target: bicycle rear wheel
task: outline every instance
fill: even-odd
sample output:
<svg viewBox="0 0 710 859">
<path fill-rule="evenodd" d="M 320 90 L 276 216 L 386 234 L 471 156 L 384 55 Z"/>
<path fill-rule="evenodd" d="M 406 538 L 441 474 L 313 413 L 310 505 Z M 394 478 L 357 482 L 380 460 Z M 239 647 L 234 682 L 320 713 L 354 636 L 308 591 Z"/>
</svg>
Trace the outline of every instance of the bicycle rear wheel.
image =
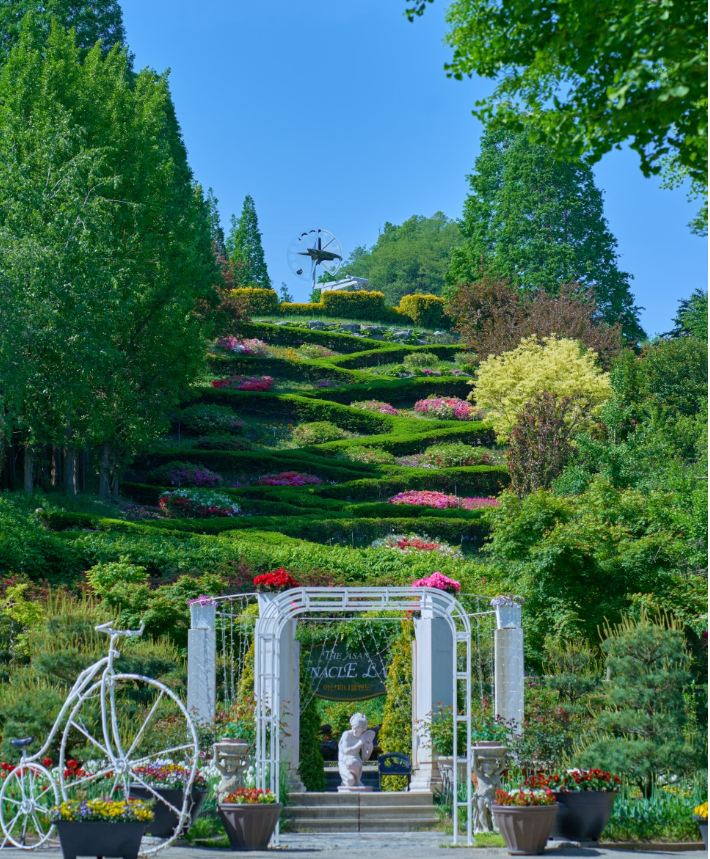
<svg viewBox="0 0 710 859">
<path fill-rule="evenodd" d="M 165 684 L 151 678 L 132 674 L 115 674 L 98 680 L 82 694 L 69 715 L 62 737 L 60 749 L 60 788 L 63 798 L 81 795 L 129 798 L 132 786 L 140 787 L 176 817 L 176 828 L 169 838 L 144 838 L 141 855 L 151 856 L 172 843 L 191 821 L 192 785 L 197 771 L 199 748 L 195 728 L 182 702 Z M 185 769 L 185 786 L 181 800 L 165 798 L 138 769 L 154 767 L 171 762 Z"/>
<path fill-rule="evenodd" d="M 33 849 L 47 844 L 54 833 L 51 810 L 60 801 L 56 784 L 52 775 L 43 765 L 29 762 L 17 766 L 8 773 L 0 789 L 0 824 L 4 837 L 3 847 L 8 843 L 23 849 Z"/>
</svg>

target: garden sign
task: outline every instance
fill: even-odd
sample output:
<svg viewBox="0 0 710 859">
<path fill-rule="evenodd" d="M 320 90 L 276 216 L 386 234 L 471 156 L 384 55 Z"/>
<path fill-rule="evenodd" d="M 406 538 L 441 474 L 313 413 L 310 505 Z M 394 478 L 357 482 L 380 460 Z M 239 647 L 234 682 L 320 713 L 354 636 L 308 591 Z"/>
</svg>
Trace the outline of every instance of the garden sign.
<svg viewBox="0 0 710 859">
<path fill-rule="evenodd" d="M 315 697 L 327 700 L 340 701 L 356 701 L 370 699 L 387 693 L 384 683 L 384 660 L 382 654 L 371 654 L 351 651 L 345 646 L 320 645 L 312 647 L 306 659 L 309 678 Z"/>
</svg>

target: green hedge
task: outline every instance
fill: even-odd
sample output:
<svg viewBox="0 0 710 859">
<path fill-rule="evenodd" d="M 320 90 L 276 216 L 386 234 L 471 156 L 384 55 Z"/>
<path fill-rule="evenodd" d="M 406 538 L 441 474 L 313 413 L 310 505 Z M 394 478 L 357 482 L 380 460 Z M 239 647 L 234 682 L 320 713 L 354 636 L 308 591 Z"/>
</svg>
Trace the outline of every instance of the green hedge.
<svg viewBox="0 0 710 859">
<path fill-rule="evenodd" d="M 238 288 L 230 291 L 232 295 L 239 299 L 244 299 L 246 306 L 248 315 L 279 313 L 279 301 L 277 293 L 273 289 L 268 289 L 245 287 L 247 288 Z"/>
<path fill-rule="evenodd" d="M 308 302 L 310 303 L 300 303 L 282 302 L 279 308 L 279 312 L 284 315 L 300 315 L 310 317 L 315 317 L 323 314 L 323 305 L 320 303 Z"/>
<path fill-rule="evenodd" d="M 398 310 L 409 316 L 416 325 L 429 328 L 438 328 L 450 324 L 451 320 L 446 316 L 444 299 L 438 296 L 427 294 L 412 294 L 401 297 Z"/>
<path fill-rule="evenodd" d="M 322 293 L 321 300 L 324 314 L 335 317 L 351 319 L 361 319 L 384 320 L 390 318 L 389 309 L 385 304 L 384 294 L 380 292 L 360 290 L 352 292 L 336 291 L 327 291 Z"/>
<path fill-rule="evenodd" d="M 338 389 L 324 390 L 314 393 L 308 392 L 305 396 L 313 396 L 337 402 L 348 403 L 354 400 L 377 399 L 386 401 L 395 406 L 412 408 L 417 400 L 425 398 L 431 395 L 438 396 L 466 398 L 472 390 L 466 379 L 452 376 L 441 377 L 419 377 L 400 379 L 393 379 L 385 377 L 368 377 L 368 381 L 357 385 L 346 385 Z"/>
<path fill-rule="evenodd" d="M 246 338 L 257 338 L 274 345 L 297 347 L 305 343 L 322 345 L 341 353 L 355 353 L 381 347 L 381 341 L 373 340 L 336 332 L 323 330 L 313 330 L 303 327 L 284 325 L 277 325 L 265 322 L 240 323 L 239 328 L 240 335 Z"/>
<path fill-rule="evenodd" d="M 358 384 L 360 374 L 331 365 L 329 359 L 293 360 L 242 355 L 214 355 L 209 358 L 209 368 L 216 376 L 247 375 L 270 375 L 279 380 L 284 379 L 300 381 L 305 380 L 316 381 L 320 379 L 334 379 L 347 384 Z"/>
</svg>

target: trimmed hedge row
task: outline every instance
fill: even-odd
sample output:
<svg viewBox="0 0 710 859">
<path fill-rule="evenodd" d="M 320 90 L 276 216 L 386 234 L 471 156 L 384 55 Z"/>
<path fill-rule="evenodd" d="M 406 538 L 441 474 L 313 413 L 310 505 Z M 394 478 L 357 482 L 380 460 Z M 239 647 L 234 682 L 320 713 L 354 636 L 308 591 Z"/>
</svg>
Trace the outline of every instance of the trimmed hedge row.
<svg viewBox="0 0 710 859">
<path fill-rule="evenodd" d="M 374 340 L 331 331 L 319 330 L 313 330 L 296 326 L 280 325 L 265 322 L 249 323 L 244 322 L 239 324 L 239 334 L 246 338 L 257 338 L 273 345 L 298 347 L 304 343 L 322 345 L 343 354 L 360 352 L 377 348 L 381 345 L 381 341 Z"/>
<path fill-rule="evenodd" d="M 450 325 L 451 321 L 445 314 L 445 299 L 431 294 L 411 294 L 401 297 L 398 310 L 406 314 L 418 326 L 433 328 Z"/>
<path fill-rule="evenodd" d="M 249 287 L 243 288 L 239 287 L 230 291 L 231 295 L 243 300 L 246 306 L 247 313 L 250 315 L 279 313 L 279 299 L 277 294 L 273 289 L 253 288 Z"/>
<path fill-rule="evenodd" d="M 319 359 L 294 361 L 286 359 L 239 355 L 214 355 L 209 357 L 209 368 L 217 376 L 240 375 L 270 375 L 279 379 L 301 380 L 305 379 L 313 381 L 326 378 L 333 379 L 349 384 L 358 384 L 360 375 L 350 370 L 331 365 L 327 359 Z"/>
<path fill-rule="evenodd" d="M 453 360 L 456 353 L 461 351 L 462 347 L 449 345 L 414 346 L 400 345 L 388 345 L 378 349 L 369 350 L 352 355 L 336 356 L 327 360 L 329 364 L 343 368 L 356 369 L 367 367 L 378 366 L 382 364 L 399 363 L 408 355 L 418 352 L 435 354 L 441 360 Z"/>
</svg>

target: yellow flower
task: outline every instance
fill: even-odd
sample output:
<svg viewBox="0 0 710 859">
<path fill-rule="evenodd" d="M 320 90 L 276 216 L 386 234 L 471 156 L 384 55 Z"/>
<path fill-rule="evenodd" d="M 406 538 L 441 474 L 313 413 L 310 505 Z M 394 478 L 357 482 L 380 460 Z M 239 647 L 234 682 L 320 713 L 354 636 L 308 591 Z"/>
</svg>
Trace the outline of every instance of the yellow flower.
<svg viewBox="0 0 710 859">
<path fill-rule="evenodd" d="M 708 820 L 708 801 L 695 807 L 694 812 L 697 816 L 703 819 Z"/>
</svg>

